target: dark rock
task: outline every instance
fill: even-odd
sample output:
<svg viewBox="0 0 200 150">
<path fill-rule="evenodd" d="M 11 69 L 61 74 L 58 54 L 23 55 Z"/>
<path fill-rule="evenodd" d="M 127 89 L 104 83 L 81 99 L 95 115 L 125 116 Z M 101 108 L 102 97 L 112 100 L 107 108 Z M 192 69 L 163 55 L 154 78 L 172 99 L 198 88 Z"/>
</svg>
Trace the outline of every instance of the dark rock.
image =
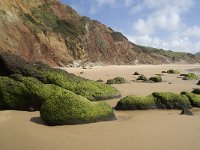
<svg viewBox="0 0 200 150">
<path fill-rule="evenodd" d="M 183 109 L 181 113 L 181 115 L 193 115 L 193 113 L 188 109 Z"/>
<path fill-rule="evenodd" d="M 140 75 L 140 73 L 136 72 L 132 75 Z"/>
</svg>

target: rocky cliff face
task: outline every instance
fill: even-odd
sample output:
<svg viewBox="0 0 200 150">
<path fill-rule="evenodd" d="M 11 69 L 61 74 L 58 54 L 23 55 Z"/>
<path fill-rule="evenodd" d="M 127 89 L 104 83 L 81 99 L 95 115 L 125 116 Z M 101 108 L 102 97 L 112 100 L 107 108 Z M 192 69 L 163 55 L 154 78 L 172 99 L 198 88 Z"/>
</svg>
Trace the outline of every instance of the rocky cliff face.
<svg viewBox="0 0 200 150">
<path fill-rule="evenodd" d="M 120 33 L 113 30 L 97 21 L 91 20 L 87 17 L 82 17 L 74 11 L 71 7 L 62 4 L 57 0 L 0 0 L 0 52 L 7 51 L 21 56 L 30 61 L 41 61 L 49 64 L 53 66 L 65 66 L 75 60 L 81 60 L 87 62 L 97 62 L 107 64 L 133 64 L 138 61 L 142 64 L 154 64 L 178 62 L 193 63 L 200 62 L 197 56 L 189 54 L 185 54 L 179 58 L 176 59 L 173 57 L 150 51 L 144 47 L 136 45 L 130 42 Z"/>
</svg>

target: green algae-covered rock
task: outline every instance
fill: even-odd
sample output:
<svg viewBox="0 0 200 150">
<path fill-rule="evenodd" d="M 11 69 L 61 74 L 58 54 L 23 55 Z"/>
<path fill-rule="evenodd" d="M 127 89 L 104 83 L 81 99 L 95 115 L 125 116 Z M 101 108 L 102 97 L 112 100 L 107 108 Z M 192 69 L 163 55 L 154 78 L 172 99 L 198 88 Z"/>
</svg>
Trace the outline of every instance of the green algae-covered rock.
<svg viewBox="0 0 200 150">
<path fill-rule="evenodd" d="M 35 78 L 29 77 L 24 77 L 20 75 L 13 75 L 10 77 L 0 77 L 0 109 L 7 109 L 26 110 L 39 110 L 41 106 L 44 102 L 48 100 L 51 95 L 54 95 L 66 89 L 64 89 L 58 86 L 49 84 L 44 84 L 39 81 Z"/>
<path fill-rule="evenodd" d="M 133 96 L 128 96 L 123 98 L 117 103 L 116 108 L 118 110 L 141 110 L 154 109 L 158 107 L 156 106 L 154 97 L 152 95 L 148 96 L 145 97 L 132 95 Z"/>
<path fill-rule="evenodd" d="M 147 77 L 142 74 L 143 75 L 141 75 L 136 79 L 138 80 L 147 81 Z"/>
<path fill-rule="evenodd" d="M 3 110 L 7 109 L 24 110 L 40 110 L 42 105 L 41 114 L 42 119 L 50 125 L 74 124 L 83 123 L 90 123 L 100 121 L 104 121 L 116 119 L 113 111 L 111 107 L 105 102 L 92 102 L 85 98 L 65 89 L 55 85 L 49 84 L 44 84 L 39 81 L 35 78 L 29 77 L 25 77 L 18 75 L 12 75 L 12 78 L 8 77 L 0 77 L 0 109 Z"/>
<path fill-rule="evenodd" d="M 161 76 L 157 76 L 155 77 L 150 77 L 149 80 L 156 82 L 162 82 L 162 77 Z"/>
<path fill-rule="evenodd" d="M 190 73 L 186 74 L 183 78 L 183 80 L 198 80 L 200 77 L 200 76 L 193 73 Z"/>
<path fill-rule="evenodd" d="M 189 99 L 190 101 L 192 106 L 195 107 L 200 107 L 200 95 L 195 94 L 186 92 L 184 92 L 180 93 L 186 95 Z"/>
<path fill-rule="evenodd" d="M 199 94 L 200 96 L 200 88 L 195 88 L 192 92 L 192 93 L 197 94 Z"/>
<path fill-rule="evenodd" d="M 122 84 L 126 82 L 126 80 L 124 78 L 120 77 L 116 77 L 113 79 L 109 79 L 107 80 L 107 84 Z"/>
<path fill-rule="evenodd" d="M 40 63 L 29 63 L 19 57 L 20 56 L 13 55 L 6 53 L 1 53 L 0 56 L 0 75 L 9 76 L 7 75 L 16 74 L 20 74 L 24 76 L 28 76 L 37 78 L 37 79 L 46 84 L 54 84 L 71 91 L 79 95 L 81 95 L 87 98 L 92 101 L 99 100 L 108 99 L 120 96 L 120 94 L 118 90 L 112 86 L 82 78 L 66 72 L 66 71 L 61 70 L 52 68 L 47 65 Z"/>
<path fill-rule="evenodd" d="M 156 98 L 156 104 L 159 109 L 186 109 L 191 108 L 191 105 L 189 100 L 187 96 L 181 94 L 177 94 L 168 92 L 155 92 L 151 94 Z"/>
<path fill-rule="evenodd" d="M 189 98 L 185 95 L 181 94 L 177 94 L 166 92 L 155 92 L 150 95 L 145 97 L 137 96 L 128 96 L 124 98 L 123 98 L 117 103 L 116 108 L 118 110 L 136 110 L 155 109 L 187 109 L 192 108 Z"/>
<path fill-rule="evenodd" d="M 166 72 L 169 74 L 180 74 L 180 71 L 178 70 L 171 69 Z"/>
<path fill-rule="evenodd" d="M 81 96 L 79 96 L 71 92 L 65 92 L 61 93 L 60 93 L 50 97 L 51 100 L 48 101 L 43 104 L 40 111 L 41 117 L 48 125 L 57 125 L 74 124 L 91 123 L 99 121 L 103 121 L 112 120 L 116 119 L 113 111 L 111 107 L 105 102 L 91 102 L 85 98 Z"/>
</svg>

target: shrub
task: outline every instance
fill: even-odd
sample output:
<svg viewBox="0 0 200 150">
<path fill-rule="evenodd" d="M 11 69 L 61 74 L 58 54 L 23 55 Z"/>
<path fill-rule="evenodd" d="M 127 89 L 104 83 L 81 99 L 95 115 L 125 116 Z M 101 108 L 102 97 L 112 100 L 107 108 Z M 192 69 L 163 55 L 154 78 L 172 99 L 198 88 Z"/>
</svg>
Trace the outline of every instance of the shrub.
<svg viewBox="0 0 200 150">
<path fill-rule="evenodd" d="M 156 107 L 155 100 L 153 96 L 149 96 L 145 97 L 138 96 L 132 95 L 134 96 L 128 96 L 123 98 L 117 103 L 116 108 L 118 110 L 140 110 L 155 109 Z"/>
<path fill-rule="evenodd" d="M 122 41 L 128 39 L 120 32 L 112 32 L 111 35 L 114 41 Z"/>
<path fill-rule="evenodd" d="M 114 113 L 112 109 L 107 103 L 103 102 L 92 102 L 88 101 L 85 97 L 79 96 L 71 92 L 63 92 L 50 97 L 50 100 L 45 102 L 42 106 L 40 111 L 41 117 L 48 125 L 56 125 L 75 124 L 90 123 L 100 121 L 104 121 L 116 119 Z"/>
<path fill-rule="evenodd" d="M 107 84 L 121 84 L 126 82 L 126 80 L 124 78 L 120 77 L 116 77 L 113 79 L 109 79 L 107 80 Z"/>
<path fill-rule="evenodd" d="M 180 71 L 172 69 L 171 69 L 166 72 L 169 74 L 180 74 Z"/>
<path fill-rule="evenodd" d="M 29 63 L 19 57 L 20 56 L 12 55 L 7 53 L 4 53 L 0 54 L 0 74 L 2 75 L 19 74 L 26 76 L 34 77 L 46 84 L 54 84 L 71 91 L 79 95 L 81 95 L 93 101 L 97 100 L 108 99 L 120 96 L 119 91 L 115 88 L 111 86 L 86 79 L 76 76 L 73 74 L 68 73 L 65 71 L 58 69 L 54 69 L 50 67 L 47 65 L 40 63 Z"/>
<path fill-rule="evenodd" d="M 186 92 L 184 92 L 180 93 L 186 95 L 189 99 L 190 101 L 192 106 L 195 107 L 200 107 L 200 96 L 195 94 Z"/>
<path fill-rule="evenodd" d="M 138 80 L 147 81 L 147 76 L 146 78 L 143 74 L 141 75 L 136 79 Z"/>
<path fill-rule="evenodd" d="M 157 76 L 155 77 L 150 77 L 149 80 L 156 82 L 162 82 L 162 77 L 161 76 Z"/>
<path fill-rule="evenodd" d="M 193 73 L 190 73 L 186 74 L 183 78 L 183 80 L 198 80 L 200 78 L 199 75 L 197 75 Z"/>
<path fill-rule="evenodd" d="M 200 89 L 198 88 L 195 89 L 191 92 L 195 94 L 200 94 Z"/>
<path fill-rule="evenodd" d="M 169 93 L 171 92 L 155 92 L 151 94 L 156 98 L 156 104 L 159 109 L 186 109 L 191 108 L 190 102 L 187 96 L 179 94 Z"/>
</svg>

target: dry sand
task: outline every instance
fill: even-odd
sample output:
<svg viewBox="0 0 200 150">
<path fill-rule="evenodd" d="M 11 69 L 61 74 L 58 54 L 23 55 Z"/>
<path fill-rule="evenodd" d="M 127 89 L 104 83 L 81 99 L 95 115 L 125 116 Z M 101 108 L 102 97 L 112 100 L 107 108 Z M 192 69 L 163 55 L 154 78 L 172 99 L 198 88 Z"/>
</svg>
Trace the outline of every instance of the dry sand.
<svg viewBox="0 0 200 150">
<path fill-rule="evenodd" d="M 46 126 L 39 117 L 39 112 L 7 111 L 0 111 L 0 150 L 80 150 L 158 150 L 200 150 L 200 109 L 195 108 L 191 110 L 195 116 L 181 116 L 179 110 L 159 110 L 137 111 L 115 111 L 118 120 L 114 121 L 94 123 L 91 124 L 50 127 Z M 67 68 L 66 70 L 86 78 L 95 80 L 100 79 L 106 80 L 113 77 L 120 76 L 125 78 L 129 81 L 136 79 L 137 76 L 131 75 L 136 71 L 150 77 L 157 73 L 161 73 L 162 70 L 175 69 L 179 69 L 183 73 L 190 71 L 195 71 L 199 73 L 200 66 L 196 65 L 163 65 L 153 66 L 143 65 L 141 66 L 111 66 L 95 67 L 92 69 L 84 70 L 81 68 Z M 177 77 L 179 75 L 164 75 L 163 78 L 165 82 L 159 83 L 140 83 L 132 82 L 120 85 L 113 85 L 119 89 L 123 96 L 134 94 L 139 95 L 148 95 L 155 91 L 168 91 L 178 93 L 182 91 L 190 91 L 194 88 L 197 88 L 196 81 L 184 81 Z M 109 100 L 108 103 L 114 107 L 119 99 Z M 79 73 L 83 71 L 83 75 Z M 173 84 L 169 84 L 170 81 Z"/>
</svg>

